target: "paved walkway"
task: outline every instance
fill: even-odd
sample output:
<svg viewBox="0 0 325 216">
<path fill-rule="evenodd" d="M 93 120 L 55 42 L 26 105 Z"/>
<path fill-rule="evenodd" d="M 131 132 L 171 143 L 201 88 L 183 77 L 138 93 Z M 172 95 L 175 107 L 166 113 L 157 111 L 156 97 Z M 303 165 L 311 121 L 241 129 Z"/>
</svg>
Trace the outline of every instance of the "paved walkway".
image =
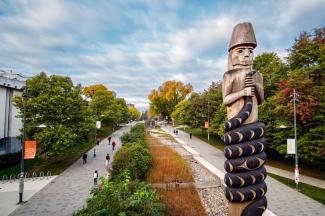
<svg viewBox="0 0 325 216">
<path fill-rule="evenodd" d="M 8 181 L 4 183 L 0 183 L 0 215 L 8 215 L 12 212 L 17 208 L 20 206 L 18 204 L 17 206 L 18 200 L 18 196 L 19 180 L 15 180 L 14 182 L 10 182 Z M 52 176 L 48 178 L 46 177 L 41 179 L 39 177 L 35 179 L 30 178 L 26 180 L 25 179 L 24 188 L 24 200 L 28 200 L 35 194 L 44 187 L 56 178 L 58 176 Z"/>
<path fill-rule="evenodd" d="M 112 145 L 108 145 L 107 139 L 104 139 L 99 145 L 95 147 L 97 151 L 97 157 L 93 159 L 93 148 L 88 153 L 87 163 L 83 166 L 81 158 L 57 177 L 57 178 L 32 197 L 28 202 L 18 208 L 9 215 L 12 216 L 66 216 L 71 215 L 83 207 L 86 203 L 86 199 L 90 197 L 89 191 L 93 185 L 93 174 L 95 170 L 98 170 L 99 176 L 105 176 L 107 172 L 105 169 L 105 158 L 107 153 L 109 153 L 111 157 L 110 163 L 113 159 Z M 128 132 L 130 128 L 130 124 L 113 133 L 112 137 L 112 141 L 115 140 L 117 144 L 116 146 L 115 153 L 121 145 L 119 138 L 124 132 Z"/>
<path fill-rule="evenodd" d="M 268 186 L 268 191 L 266 195 L 268 202 L 268 208 L 274 213 L 280 216 L 282 215 L 285 216 L 298 216 L 325 215 L 325 206 L 318 202 L 313 200 L 306 196 L 294 190 L 270 177 L 267 177 L 266 182 Z M 199 139 L 194 136 L 191 140 L 188 134 L 184 132 L 179 130 L 178 134 L 178 138 L 200 153 L 202 157 L 221 171 L 225 172 L 223 165 L 225 160 L 224 153 L 218 149 Z M 163 128 L 167 130 L 172 134 L 173 128 L 170 126 L 163 126 Z"/>
</svg>

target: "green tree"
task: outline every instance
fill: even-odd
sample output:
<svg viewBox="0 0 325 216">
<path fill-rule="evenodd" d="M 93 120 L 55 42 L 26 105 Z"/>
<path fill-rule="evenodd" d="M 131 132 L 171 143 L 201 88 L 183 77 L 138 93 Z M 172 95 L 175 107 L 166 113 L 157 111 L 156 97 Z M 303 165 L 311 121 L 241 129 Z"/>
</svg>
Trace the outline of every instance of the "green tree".
<svg viewBox="0 0 325 216">
<path fill-rule="evenodd" d="M 92 129 L 90 125 L 91 125 L 92 120 L 83 102 L 80 85 L 74 86 L 70 78 L 68 77 L 54 75 L 48 76 L 43 72 L 32 78 L 28 79 L 27 83 L 28 89 L 28 98 L 26 106 L 26 134 L 28 139 L 35 139 L 38 141 L 37 156 L 46 158 L 61 154 L 68 148 L 73 145 L 76 145 L 80 142 L 84 142 L 88 137 Z M 23 113 L 23 98 L 17 95 L 14 99 L 14 104 L 19 110 L 19 117 L 22 117 Z M 47 127 L 40 129 L 36 127 L 42 123 Z"/>
<path fill-rule="evenodd" d="M 190 100 L 185 99 L 177 104 L 174 111 L 173 111 L 172 115 L 171 115 L 176 124 L 191 124 L 193 121 L 193 117 L 194 119 L 193 113 L 191 113 L 191 107 L 192 105 Z"/>
<path fill-rule="evenodd" d="M 253 68 L 258 71 L 261 72 L 264 78 L 263 82 L 264 86 L 264 95 L 265 99 L 275 94 L 278 89 L 276 85 L 279 82 L 286 79 L 287 77 L 287 72 L 288 68 L 286 64 L 283 63 L 276 53 L 270 52 L 272 53 L 264 53 L 256 57 L 253 62 Z"/>
</svg>

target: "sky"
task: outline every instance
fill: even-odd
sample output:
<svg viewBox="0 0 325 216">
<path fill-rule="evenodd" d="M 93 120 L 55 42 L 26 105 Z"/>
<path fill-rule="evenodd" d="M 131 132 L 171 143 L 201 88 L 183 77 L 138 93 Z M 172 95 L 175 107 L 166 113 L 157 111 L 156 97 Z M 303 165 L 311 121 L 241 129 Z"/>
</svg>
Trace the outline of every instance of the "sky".
<svg viewBox="0 0 325 216">
<path fill-rule="evenodd" d="M 304 31 L 310 32 L 314 28 L 324 26 L 325 22 L 325 0 L 256 0 L 209 1 L 201 0 L 87 0 L 32 0 L 0 0 L 0 70 L 11 70 L 27 76 L 32 76 L 44 71 L 49 75 L 53 74 L 70 76 L 75 84 L 81 83 L 83 87 L 94 84 L 103 84 L 117 93 L 117 97 L 124 97 L 128 103 L 132 103 L 142 110 L 148 107 L 149 102 L 147 98 L 151 91 L 167 80 L 174 80 L 191 83 L 195 91 L 201 91 L 208 88 L 212 81 L 222 80 L 223 73 L 227 70 L 228 45 L 233 27 L 240 22 L 252 22 L 258 44 L 255 50 L 255 56 L 264 52 L 275 52 L 283 59 L 297 37 Z"/>
</svg>

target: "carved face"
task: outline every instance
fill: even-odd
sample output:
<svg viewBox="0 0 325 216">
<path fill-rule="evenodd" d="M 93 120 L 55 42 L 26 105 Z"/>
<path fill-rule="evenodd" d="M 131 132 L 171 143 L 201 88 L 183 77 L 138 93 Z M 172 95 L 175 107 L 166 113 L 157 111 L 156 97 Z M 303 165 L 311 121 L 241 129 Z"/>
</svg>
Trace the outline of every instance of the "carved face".
<svg viewBox="0 0 325 216">
<path fill-rule="evenodd" d="M 252 46 L 245 45 L 236 47 L 232 50 L 231 50 L 230 56 L 231 54 L 231 60 L 233 68 L 244 68 L 248 67 L 248 68 L 252 66 L 253 58 L 253 46 Z"/>
</svg>

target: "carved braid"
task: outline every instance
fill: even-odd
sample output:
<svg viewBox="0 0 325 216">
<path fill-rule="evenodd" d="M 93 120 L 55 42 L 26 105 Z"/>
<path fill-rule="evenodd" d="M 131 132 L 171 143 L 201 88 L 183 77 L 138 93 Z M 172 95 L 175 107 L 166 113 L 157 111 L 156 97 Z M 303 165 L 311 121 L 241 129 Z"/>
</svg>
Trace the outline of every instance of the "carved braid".
<svg viewBox="0 0 325 216">
<path fill-rule="evenodd" d="M 224 125 L 225 130 L 224 141 L 226 146 L 224 150 L 227 159 L 224 164 L 225 169 L 227 172 L 224 179 L 227 186 L 225 190 L 226 198 L 231 202 L 243 202 L 252 201 L 243 211 L 241 215 L 244 216 L 261 216 L 267 207 L 267 201 L 265 195 L 267 191 L 267 187 L 264 181 L 267 175 L 264 165 L 266 158 L 265 150 L 266 146 L 266 141 L 264 137 L 265 125 L 259 122 L 243 125 L 243 122 L 248 119 L 252 111 L 252 97 L 248 96 L 244 96 L 244 105 L 238 114 L 229 120 Z M 245 87 L 252 87 L 252 77 L 255 71 L 252 71 L 246 75 L 245 83 Z"/>
</svg>

